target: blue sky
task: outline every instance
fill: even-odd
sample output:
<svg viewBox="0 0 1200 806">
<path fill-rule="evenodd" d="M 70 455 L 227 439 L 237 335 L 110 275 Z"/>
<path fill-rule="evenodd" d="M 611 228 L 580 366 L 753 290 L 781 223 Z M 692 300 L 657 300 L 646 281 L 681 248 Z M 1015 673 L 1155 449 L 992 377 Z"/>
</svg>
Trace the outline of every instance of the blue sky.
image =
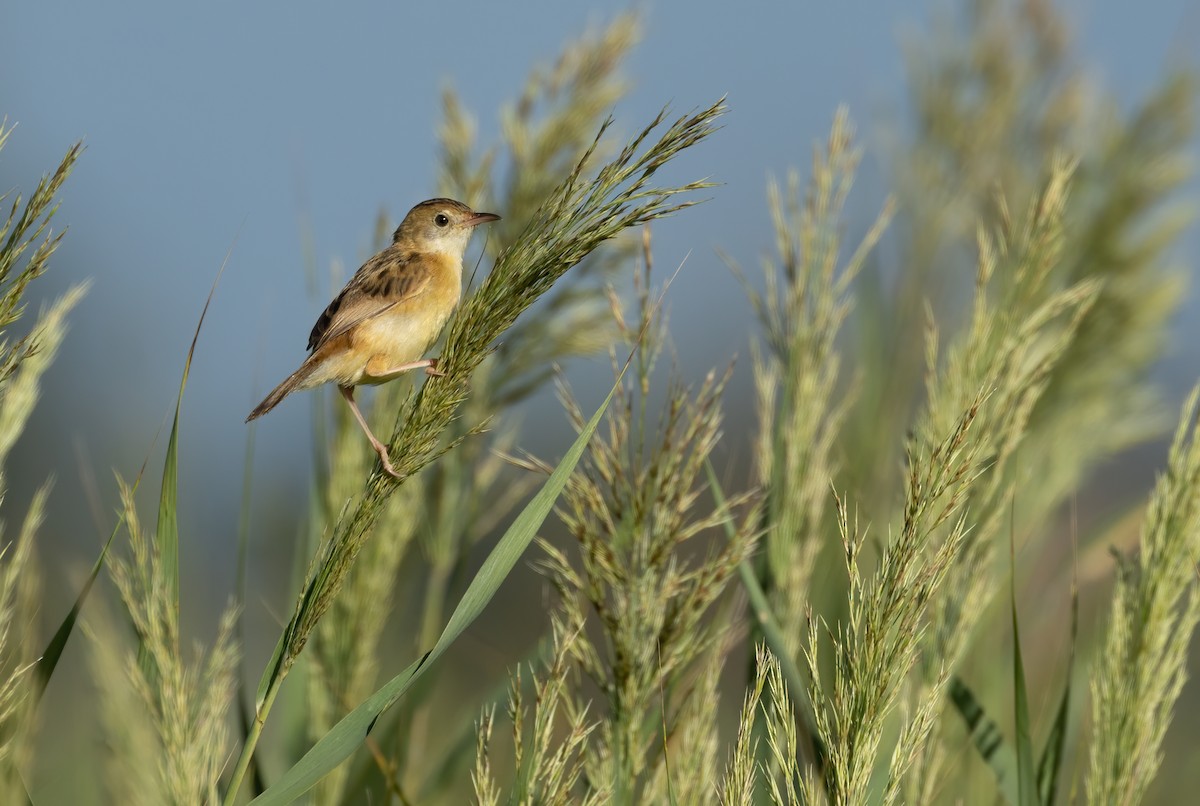
<svg viewBox="0 0 1200 806">
<path fill-rule="evenodd" d="M 98 538 L 89 518 L 64 510 L 81 499 L 80 464 L 96 474 L 106 516 L 112 500 L 111 468 L 133 476 L 159 433 L 152 468 L 160 459 L 182 362 L 204 298 L 225 255 L 232 254 L 199 346 L 185 409 L 182 480 L 184 521 L 224 564 L 235 525 L 247 412 L 260 394 L 298 364 L 309 328 L 324 304 L 306 293 L 300 222 L 311 221 L 319 267 L 338 259 L 351 271 L 368 253 L 374 219 L 382 206 L 396 216 L 433 191 L 440 90 L 451 83 L 477 115 L 484 142 L 494 137 L 499 105 L 515 96 L 531 66 L 552 60 L 564 42 L 629 6 L 612 3 L 414 3 L 214 2 L 185 5 L 154 2 L 72 3 L 44 1 L 8 4 L 0 31 L 0 114 L 19 125 L 0 158 L 0 190 L 31 187 L 77 138 L 88 146 L 63 195 L 60 223 L 71 228 L 50 275 L 35 288 L 35 299 L 48 299 L 72 283 L 91 277 L 92 289 L 72 320 L 72 331 L 11 477 L 17 502 L 52 472 L 58 479 L 50 531 L 65 534 L 71 562 L 88 563 Z M 746 352 L 750 310 L 714 251 L 719 246 L 749 266 L 772 244 L 764 202 L 765 179 L 807 164 L 812 142 L 825 134 L 837 104 L 846 103 L 861 127 L 904 106 L 900 38 L 925 28 L 937 5 L 914 1 L 889 3 L 652 2 L 643 4 L 644 38 L 626 67 L 632 90 L 615 111 L 619 133 L 636 130 L 666 103 L 682 112 L 728 94 L 730 110 L 722 132 L 680 162 L 681 178 L 709 175 L 723 183 L 710 202 L 656 228 L 656 260 L 672 267 L 691 254 L 669 300 L 681 364 L 693 374 Z M 1145 93 L 1200 34 L 1196 4 L 1180 0 L 1121 5 L 1094 0 L 1066 5 L 1090 74 L 1127 104 Z M 310 403 L 299 397 L 272 413 L 259 427 L 257 473 L 264 503 L 304 491 L 311 453 Z M 530 448 L 552 446 L 570 429 L 553 413 L 529 437 Z M 1194 370 L 1198 352 L 1180 342 L 1169 366 Z M 868 186 L 850 207 L 864 218 L 881 202 Z M 1194 227 L 1180 256 L 1196 266 L 1200 251 Z M 1196 305 L 1189 301 L 1181 332 L 1195 333 Z M 606 374 L 604 361 L 576 368 L 578 377 Z"/>
</svg>

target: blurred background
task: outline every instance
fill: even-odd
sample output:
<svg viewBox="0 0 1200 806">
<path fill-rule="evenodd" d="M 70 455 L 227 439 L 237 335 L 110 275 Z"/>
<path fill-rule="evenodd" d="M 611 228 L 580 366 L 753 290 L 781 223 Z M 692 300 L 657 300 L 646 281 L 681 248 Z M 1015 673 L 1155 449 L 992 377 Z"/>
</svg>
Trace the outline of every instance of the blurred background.
<svg viewBox="0 0 1200 806">
<path fill-rule="evenodd" d="M 53 475 L 55 486 L 39 552 L 46 579 L 44 628 L 57 624 L 114 520 L 114 469 L 129 479 L 147 461 L 154 479 L 162 458 L 182 365 L 201 308 L 223 261 L 229 259 L 197 347 L 184 409 L 180 454 L 185 627 L 206 638 L 232 589 L 247 412 L 263 393 L 298 365 L 309 329 L 337 284 L 375 250 L 377 219 L 395 222 L 415 202 L 435 194 L 442 91 L 453 86 L 487 144 L 500 136 L 501 109 L 517 98 L 532 67 L 551 64 L 565 43 L 610 22 L 625 4 L 210 3 L 181 7 L 148 2 L 78 4 L 50 1 L 6 6 L 0 26 L 0 114 L 17 127 L 0 157 L 0 191 L 31 188 L 77 139 L 87 148 L 64 190 L 56 224 L 71 229 L 46 276 L 31 289 L 34 306 L 87 279 L 91 290 L 71 318 L 71 333 L 45 384 L 42 402 L 14 455 L 3 518 L 17 523 L 33 490 Z M 826 136 L 837 105 L 848 104 L 866 150 L 850 213 L 859 233 L 869 225 L 888 191 L 879 160 L 914 125 L 904 46 L 953 27 L 965 4 L 910 1 L 888 3 L 638 3 L 641 38 L 620 69 L 628 90 L 612 109 L 618 136 L 631 135 L 667 103 L 678 114 L 728 95 L 724 130 L 671 166 L 672 179 L 708 176 L 719 184 L 705 204 L 654 227 L 656 265 L 684 265 L 667 298 L 676 360 L 686 380 L 746 355 L 754 324 L 750 305 L 719 253 L 751 268 L 775 246 L 765 195 L 766 178 L 809 166 L 812 144 Z M 1112 96 L 1118 114 L 1136 107 L 1177 67 L 1193 65 L 1200 34 L 1200 4 L 1190 0 L 1122 4 L 1076 0 L 1056 4 L 1072 42 L 1069 59 L 1095 94 Z M 278 619 L 292 555 L 274 550 L 296 535 L 313 475 L 313 395 L 296 395 L 258 424 L 255 450 L 252 570 L 264 590 L 250 618 L 269 633 Z M 1152 371 L 1171 413 L 1200 368 L 1200 305 L 1190 287 L 1182 298 L 1164 355 Z M 1091 488 L 1111 513 L 1143 496 L 1163 455 L 1161 441 L 1115 459 Z M 573 432 L 549 390 L 526 402 L 517 445 L 543 457 L 559 454 Z M 751 435 L 753 397 L 747 361 L 741 361 L 726 398 L 728 450 L 735 454 Z M 487 618 L 492 626 L 537 619 L 541 588 L 509 585 Z M 611 383 L 608 361 L 602 356 L 576 360 L 565 371 L 587 409 Z M 44 734 L 93 746 L 96 737 L 72 730 L 75 706 L 59 695 L 45 715 Z M 1200 231 L 1193 222 L 1168 249 L 1171 262 L 1200 267 Z M 69 796 L 70 783 L 47 781 L 50 803 Z M 83 677 L 54 682 L 89 697 Z M 1200 188 L 1193 177 L 1182 191 L 1191 200 Z"/>
</svg>

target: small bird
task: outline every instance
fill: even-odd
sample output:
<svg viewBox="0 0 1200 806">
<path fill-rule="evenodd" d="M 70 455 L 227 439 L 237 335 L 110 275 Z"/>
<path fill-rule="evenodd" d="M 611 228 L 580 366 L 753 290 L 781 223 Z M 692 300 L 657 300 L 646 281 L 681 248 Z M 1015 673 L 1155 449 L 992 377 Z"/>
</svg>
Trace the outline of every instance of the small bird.
<svg viewBox="0 0 1200 806">
<path fill-rule="evenodd" d="M 309 357 L 249 414 L 246 423 L 270 411 L 290 392 L 335 382 L 381 461 L 384 471 L 398 477 L 385 447 L 371 431 L 354 398 L 355 385 L 382 384 L 410 370 L 424 368 L 429 375 L 438 376 L 437 358 L 421 358 L 436 340 L 461 297 L 462 258 L 475 226 L 501 219 L 497 214 L 475 212 L 461 202 L 437 197 L 413 206 L 395 232 L 392 244 L 366 262 L 320 315 L 308 338 Z"/>
</svg>

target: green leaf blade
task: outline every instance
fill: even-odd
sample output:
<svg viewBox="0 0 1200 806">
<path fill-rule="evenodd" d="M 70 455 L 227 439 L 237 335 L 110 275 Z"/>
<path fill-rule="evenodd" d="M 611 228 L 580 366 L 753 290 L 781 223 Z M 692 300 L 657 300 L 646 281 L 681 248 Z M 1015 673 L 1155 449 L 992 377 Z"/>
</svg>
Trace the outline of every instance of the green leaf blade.
<svg viewBox="0 0 1200 806">
<path fill-rule="evenodd" d="M 1051 806 L 1055 802 L 1059 777 L 1065 754 L 1064 752 L 1071 708 L 1072 682 L 1074 673 L 1078 628 L 1078 610 L 1079 598 L 1077 585 L 1073 581 L 1069 653 L 1064 686 L 1051 731 L 1038 764 L 1037 783 L 1039 799 L 1042 806 Z"/>
<path fill-rule="evenodd" d="M 624 368 L 609 394 L 582 430 L 542 488 L 519 515 L 501 538 L 471 582 L 435 645 L 430 651 L 380 688 L 339 722 L 272 786 L 251 802 L 257 806 L 270 806 L 290 803 L 308 790 L 357 750 L 381 714 L 398 701 L 420 677 L 482 612 L 531 542 L 567 483 L 610 403 L 624 375 Z"/>
<path fill-rule="evenodd" d="M 1021 652 L 1014 580 L 1010 586 L 1010 602 L 1014 643 L 1013 660 L 1014 700 L 1016 736 L 1018 803 L 1022 806 L 1036 806 L 1038 799 L 1036 772 L 1033 761 L 1033 751 L 1025 674 Z"/>
<path fill-rule="evenodd" d="M 179 601 L 179 542 L 177 513 L 178 495 L 178 433 L 182 401 L 192 356 L 189 352 L 179 392 L 163 470 L 157 520 L 156 539 L 162 559 L 162 567 L 177 610 Z"/>
<path fill-rule="evenodd" d="M 35 663 L 36 684 L 34 696 L 35 702 L 40 700 L 58 664 L 93 586 L 105 564 L 109 550 L 124 520 L 120 518 L 109 536 L 82 587 L 72 607 Z"/>
</svg>

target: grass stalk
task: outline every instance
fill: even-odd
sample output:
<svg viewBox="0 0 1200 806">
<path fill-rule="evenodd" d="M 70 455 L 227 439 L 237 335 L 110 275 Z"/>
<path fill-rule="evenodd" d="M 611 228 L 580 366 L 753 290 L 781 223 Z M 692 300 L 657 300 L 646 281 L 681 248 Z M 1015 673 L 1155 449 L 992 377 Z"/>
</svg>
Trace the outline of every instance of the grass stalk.
<svg viewBox="0 0 1200 806">
<path fill-rule="evenodd" d="M 494 340 L 533 302 L 548 291 L 565 272 L 589 255 L 596 247 L 625 230 L 691 206 L 695 201 L 675 198 L 709 187 L 704 181 L 660 188 L 650 185 L 652 175 L 675 156 L 709 136 L 725 106 L 719 103 L 678 119 L 653 142 L 648 138 L 666 119 L 662 112 L 623 148 L 615 158 L 598 169 L 593 180 L 584 180 L 584 172 L 592 167 L 591 156 L 609 124 L 602 126 L 590 149 L 536 214 L 520 237 L 501 256 L 477 292 L 466 300 L 452 323 L 440 366 L 447 376 L 430 380 L 413 396 L 398 415 L 389 450 L 403 481 L 450 448 L 439 445 L 438 439 L 467 397 L 470 374 L 485 358 Z M 256 710 L 255 725 L 265 722 L 276 694 L 319 620 L 324 616 L 393 490 L 400 483 L 378 470 L 369 478 L 361 498 L 338 522 L 330 539 L 320 546 L 276 654 L 264 676 L 266 696 Z M 247 737 L 227 790 L 225 804 L 232 806 L 260 735 L 257 731 Z"/>
</svg>

